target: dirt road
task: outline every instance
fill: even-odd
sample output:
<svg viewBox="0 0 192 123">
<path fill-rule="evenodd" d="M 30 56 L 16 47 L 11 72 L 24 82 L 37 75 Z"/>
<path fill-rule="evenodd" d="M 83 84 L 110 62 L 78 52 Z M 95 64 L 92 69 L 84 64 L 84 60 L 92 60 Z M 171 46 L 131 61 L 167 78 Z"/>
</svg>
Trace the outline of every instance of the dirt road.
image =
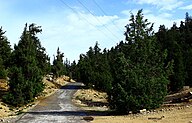
<svg viewBox="0 0 192 123">
<path fill-rule="evenodd" d="M 82 123 L 86 122 L 82 120 L 82 116 L 86 116 L 87 115 L 85 111 L 83 111 L 72 103 L 71 99 L 73 95 L 76 91 L 78 89 L 82 86 L 81 83 L 69 83 L 69 84 L 65 86 L 60 89 L 54 94 L 47 98 L 43 100 L 37 105 L 32 109 L 27 112 L 21 116 L 20 117 L 20 118 L 13 122 L 20 123 L 62 123 Z"/>
</svg>

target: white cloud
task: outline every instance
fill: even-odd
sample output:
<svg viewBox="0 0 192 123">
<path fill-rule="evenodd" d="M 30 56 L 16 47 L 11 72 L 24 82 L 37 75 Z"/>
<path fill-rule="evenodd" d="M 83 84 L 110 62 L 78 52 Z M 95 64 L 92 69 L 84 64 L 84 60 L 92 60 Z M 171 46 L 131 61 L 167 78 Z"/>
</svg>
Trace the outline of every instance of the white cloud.
<svg viewBox="0 0 192 123">
<path fill-rule="evenodd" d="M 178 25 L 176 26 L 179 26 L 181 21 L 183 21 L 183 19 L 171 19 L 166 17 L 160 16 L 156 16 L 152 14 L 148 14 L 150 15 L 146 15 L 145 18 L 147 18 L 149 21 L 150 22 L 154 23 L 154 30 L 157 31 L 158 31 L 160 25 L 165 25 L 166 27 L 167 28 L 173 27 L 172 26 L 174 22 Z"/>
<path fill-rule="evenodd" d="M 168 18 L 172 17 L 172 14 L 168 13 L 161 13 L 159 16 L 159 17 L 164 18 Z"/>
<path fill-rule="evenodd" d="M 146 20 L 147 18 L 149 22 L 154 23 L 154 30 L 157 31 L 158 31 L 160 25 L 164 25 L 168 28 L 170 28 L 173 24 L 175 21 L 179 27 L 180 21 L 184 20 L 182 19 L 172 19 L 172 17 L 173 15 L 169 13 L 163 12 L 161 12 L 157 15 L 151 12 L 150 10 L 144 9 L 143 11 L 144 17 Z M 128 19 L 130 16 L 130 10 L 123 10 L 121 13 L 127 16 Z M 138 10 L 134 9 L 133 11 L 132 9 L 132 13 L 135 15 L 136 14 Z M 128 20 L 127 18 L 127 21 L 129 24 Z"/>
<path fill-rule="evenodd" d="M 137 15 L 138 9 L 133 9 L 131 10 L 130 8 L 129 10 L 125 10 L 121 11 L 121 13 L 129 17 L 132 12 L 135 16 L 136 13 Z M 151 10 L 144 9 L 142 13 L 145 15 L 146 14 L 152 13 L 151 12 Z"/>
<path fill-rule="evenodd" d="M 70 12 L 66 13 L 68 14 L 64 14 L 60 13 L 61 16 L 54 17 L 48 21 L 44 20 L 46 21 L 40 22 L 44 25 L 42 25 L 43 31 L 41 36 L 40 34 L 40 38 L 46 43 L 43 43 L 50 55 L 51 56 L 55 53 L 58 46 L 60 47 L 61 51 L 65 53 L 65 56 L 71 60 L 76 60 L 78 59 L 80 54 L 82 53 L 86 53 L 87 52 L 89 47 L 94 45 L 96 41 L 98 41 L 102 49 L 106 47 L 110 48 L 116 44 L 119 40 L 123 40 L 123 31 L 121 32 L 113 25 L 111 24 L 112 20 L 118 27 L 123 28 L 124 26 L 117 22 L 119 20 L 118 16 L 114 15 L 115 16 L 95 16 L 85 13 L 78 13 L 78 15 L 74 13 Z M 49 22 L 52 21 L 52 23 Z M 121 38 L 116 38 L 119 37 Z"/>
<path fill-rule="evenodd" d="M 162 10 L 172 10 L 181 6 L 183 3 L 181 0 L 133 0 L 137 3 L 142 4 L 149 4 L 154 5 L 161 9 Z"/>
<path fill-rule="evenodd" d="M 187 10 L 192 10 L 192 3 L 191 5 L 180 7 L 180 9 Z"/>
</svg>

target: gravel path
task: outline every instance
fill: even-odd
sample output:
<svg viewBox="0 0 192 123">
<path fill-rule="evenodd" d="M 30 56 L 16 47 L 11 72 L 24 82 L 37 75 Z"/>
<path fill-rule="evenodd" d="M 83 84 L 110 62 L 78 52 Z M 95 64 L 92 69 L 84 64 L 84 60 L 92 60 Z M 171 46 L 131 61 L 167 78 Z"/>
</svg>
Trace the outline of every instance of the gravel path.
<svg viewBox="0 0 192 123">
<path fill-rule="evenodd" d="M 86 112 L 85 111 L 81 111 L 81 109 L 76 106 L 72 103 L 71 99 L 73 95 L 79 87 L 83 84 L 79 83 L 69 83 L 69 84 L 65 86 L 60 89 L 54 94 L 47 98 L 43 100 L 36 106 L 32 109 L 27 112 L 28 113 L 23 114 L 20 118 L 15 121 L 17 123 L 86 123 L 84 122 L 86 121 L 82 120 L 82 116 L 86 116 Z"/>
</svg>

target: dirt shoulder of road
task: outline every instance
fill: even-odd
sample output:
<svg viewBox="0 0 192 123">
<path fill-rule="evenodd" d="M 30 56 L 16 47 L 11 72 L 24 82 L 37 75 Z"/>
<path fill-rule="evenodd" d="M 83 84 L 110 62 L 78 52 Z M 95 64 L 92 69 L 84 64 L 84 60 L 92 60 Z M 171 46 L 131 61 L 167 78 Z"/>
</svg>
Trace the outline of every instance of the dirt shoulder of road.
<svg viewBox="0 0 192 123">
<path fill-rule="evenodd" d="M 81 107 L 84 110 L 90 111 L 88 110 L 97 111 L 105 111 L 109 110 L 108 107 L 107 97 L 108 97 L 106 93 L 97 91 L 93 89 L 79 89 L 74 95 L 72 100 L 76 105 Z"/>
<path fill-rule="evenodd" d="M 95 119 L 91 122 L 96 123 L 155 123 L 153 122 L 162 123 L 192 123 L 192 101 L 190 100 L 189 102 L 177 103 L 173 104 L 163 105 L 159 108 L 155 110 L 149 111 L 147 111 L 143 113 L 133 114 L 118 116 L 91 116 Z M 107 105 L 107 94 L 105 93 L 96 91 L 92 89 L 80 89 L 74 94 L 73 101 L 74 103 L 79 106 L 84 110 L 91 111 L 89 110 L 98 111 L 109 111 L 109 109 Z M 93 105 L 96 104 L 98 105 Z"/>
<path fill-rule="evenodd" d="M 43 81 L 44 85 L 45 83 L 45 88 L 43 92 L 42 92 L 40 96 L 36 97 L 35 98 L 34 102 L 28 104 L 22 107 L 16 108 L 10 106 L 4 103 L 0 100 L 0 118 L 0 122 L 4 119 L 15 117 L 17 117 L 17 115 L 23 113 L 21 112 L 25 112 L 29 110 L 38 104 L 39 102 L 40 101 L 45 98 L 55 93 L 60 87 L 65 85 L 69 82 L 75 82 L 73 81 L 74 80 L 70 81 L 69 77 L 65 76 L 61 76 L 63 77 L 60 77 L 53 81 L 48 81 L 44 76 Z M 0 80 L 0 89 L 1 93 L 4 92 L 6 92 L 8 90 L 8 86 L 7 81 L 3 80 Z M 1 99 L 2 95 L 1 95 L 0 99 Z"/>
<path fill-rule="evenodd" d="M 155 112 L 151 112 L 144 114 L 133 114 L 121 116 L 94 116 L 94 120 L 93 123 L 102 123 L 100 122 L 109 123 L 155 123 L 153 122 L 162 123 L 192 123 L 192 106 L 188 104 L 188 105 L 176 107 L 170 107 L 169 109 L 165 110 L 163 108 Z"/>
</svg>

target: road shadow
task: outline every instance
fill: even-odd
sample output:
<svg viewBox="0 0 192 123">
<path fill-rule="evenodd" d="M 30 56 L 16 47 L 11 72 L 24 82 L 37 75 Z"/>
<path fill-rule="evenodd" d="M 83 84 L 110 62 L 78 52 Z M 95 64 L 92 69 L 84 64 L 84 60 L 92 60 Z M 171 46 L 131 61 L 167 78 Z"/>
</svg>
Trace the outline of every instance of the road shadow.
<svg viewBox="0 0 192 123">
<path fill-rule="evenodd" d="M 79 83 L 77 84 L 69 84 L 61 87 L 60 89 L 66 89 L 73 90 L 83 89 L 87 88 L 83 85 Z"/>
<path fill-rule="evenodd" d="M 60 116 L 108 116 L 112 115 L 111 111 L 85 111 L 79 110 L 81 111 L 36 111 L 38 112 L 32 111 L 26 112 L 26 114 L 39 115 L 45 115 Z"/>
</svg>

